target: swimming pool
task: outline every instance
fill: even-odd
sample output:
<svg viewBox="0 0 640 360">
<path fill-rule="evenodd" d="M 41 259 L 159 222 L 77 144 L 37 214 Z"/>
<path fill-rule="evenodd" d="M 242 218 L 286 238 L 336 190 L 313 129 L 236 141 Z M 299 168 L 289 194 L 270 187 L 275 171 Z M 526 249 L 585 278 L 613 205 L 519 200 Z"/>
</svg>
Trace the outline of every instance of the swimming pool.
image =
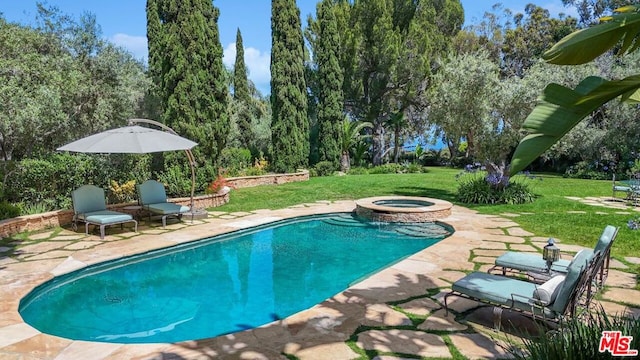
<svg viewBox="0 0 640 360">
<path fill-rule="evenodd" d="M 54 279 L 38 287 L 21 300 L 19 311 L 25 321 L 42 332 L 76 340 L 129 343 L 173 342 L 213 337 L 259 326 L 311 307 L 345 289 L 360 279 L 405 257 L 429 246 L 451 233 L 451 228 L 438 224 L 421 225 L 379 224 L 361 221 L 348 214 L 332 214 L 287 220 L 89 267 Z"/>
</svg>

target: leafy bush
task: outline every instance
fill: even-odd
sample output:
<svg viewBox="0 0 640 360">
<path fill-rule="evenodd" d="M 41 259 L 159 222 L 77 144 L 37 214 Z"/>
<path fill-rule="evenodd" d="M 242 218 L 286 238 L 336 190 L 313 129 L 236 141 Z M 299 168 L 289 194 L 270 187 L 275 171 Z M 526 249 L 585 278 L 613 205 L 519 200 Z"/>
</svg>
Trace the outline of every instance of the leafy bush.
<svg viewBox="0 0 640 360">
<path fill-rule="evenodd" d="M 459 182 L 456 196 L 457 200 L 463 203 L 480 204 L 519 204 L 532 202 L 535 200 L 535 196 L 530 189 L 529 185 L 524 182 L 520 182 L 493 174 L 488 174 L 483 171 L 471 171 L 467 168 L 468 172 L 455 176 Z M 534 178 L 529 176 L 525 178 Z"/>
<path fill-rule="evenodd" d="M 403 168 L 405 168 L 401 171 L 404 173 L 424 173 L 428 172 L 427 168 L 419 164 L 406 162 L 404 163 L 403 164 Z"/>
<path fill-rule="evenodd" d="M 190 169 L 185 169 L 186 166 L 176 165 L 171 166 L 162 173 L 158 173 L 158 181 L 164 184 L 167 195 L 171 197 L 183 197 L 190 196 L 192 184 L 191 179 Z"/>
<path fill-rule="evenodd" d="M 363 167 L 352 167 L 348 172 L 349 175 L 365 175 L 369 173 L 367 168 Z"/>
<path fill-rule="evenodd" d="M 51 202 L 45 201 L 46 202 L 32 203 L 22 203 L 18 204 L 19 209 L 21 214 L 24 215 L 40 214 L 55 210 Z"/>
<path fill-rule="evenodd" d="M 220 158 L 220 163 L 221 167 L 225 168 L 226 172 L 232 176 L 239 175 L 241 172 L 243 170 L 250 167 L 252 162 L 252 158 L 251 151 L 245 148 L 226 148 L 222 150 Z"/>
<path fill-rule="evenodd" d="M 329 161 L 322 161 L 318 163 L 317 163 L 314 168 L 315 172 L 315 176 L 329 176 L 333 174 L 333 173 L 336 169 L 335 164 Z"/>
<path fill-rule="evenodd" d="M 623 336 L 634 336 L 629 345 L 629 349 L 640 349 L 640 321 L 631 317 L 613 316 L 608 316 L 601 307 L 595 314 L 588 314 L 585 320 L 575 318 L 563 323 L 558 331 L 543 332 L 538 338 L 524 339 L 523 350 L 514 347 L 509 350 L 516 359 L 546 360 L 551 359 L 614 359 L 610 351 L 600 352 L 600 341 L 603 331 L 620 331 Z"/>
<path fill-rule="evenodd" d="M 5 193 L 9 201 L 33 204 L 45 202 L 49 202 L 53 208 L 71 208 L 71 202 L 70 197 L 71 191 L 87 183 L 92 183 L 102 187 L 108 177 L 105 173 L 104 167 L 98 165 L 96 161 L 97 157 L 60 153 L 41 159 L 26 159 L 20 162 L 14 172 L 10 176 L 5 189 Z"/>
<path fill-rule="evenodd" d="M 403 165 L 394 163 L 387 163 L 389 164 L 384 164 L 379 166 L 375 166 L 375 167 L 369 169 L 369 174 L 386 174 L 403 173 L 405 168 Z"/>
<path fill-rule="evenodd" d="M 1 203 L 0 201 L 0 220 L 2 220 L 16 217 L 20 215 L 20 210 L 18 207 L 11 204 L 6 201 L 2 201 Z"/>
<path fill-rule="evenodd" d="M 206 195 L 207 194 L 216 194 L 226 186 L 230 186 L 227 180 L 224 176 L 220 175 L 214 180 L 214 181 L 209 184 L 205 190 Z"/>
<path fill-rule="evenodd" d="M 603 180 L 610 180 L 615 169 L 615 164 L 611 162 L 587 161 L 581 161 L 567 168 L 563 177 L 572 178 Z"/>
<path fill-rule="evenodd" d="M 109 187 L 110 203 L 122 203 L 131 202 L 136 199 L 136 180 L 130 180 L 125 182 L 121 185 L 117 182 L 112 179 Z"/>
</svg>

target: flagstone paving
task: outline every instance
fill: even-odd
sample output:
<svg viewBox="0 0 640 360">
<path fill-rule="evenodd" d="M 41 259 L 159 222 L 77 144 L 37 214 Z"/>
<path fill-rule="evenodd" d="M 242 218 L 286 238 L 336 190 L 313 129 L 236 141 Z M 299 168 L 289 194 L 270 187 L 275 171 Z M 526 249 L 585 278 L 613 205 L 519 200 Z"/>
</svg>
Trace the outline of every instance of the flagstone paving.
<svg viewBox="0 0 640 360">
<path fill-rule="evenodd" d="M 356 207 L 353 201 L 321 201 L 277 210 L 262 209 L 251 212 L 233 212 L 211 211 L 208 219 L 169 223 L 167 228 L 141 221 L 138 234 L 118 227 L 110 228 L 102 241 L 95 231 L 89 234 L 57 229 L 31 234 L 20 234 L 14 239 L 5 239 L 0 242 L 0 359 L 291 359 L 311 360 L 358 359 L 452 358 L 460 354 L 468 359 L 509 359 L 503 334 L 493 331 L 492 308 L 464 298 L 452 297 L 449 301 L 449 315 L 444 315 L 443 298 L 453 282 L 473 270 L 486 271 L 505 250 L 540 253 L 547 240 L 522 229 L 510 219 L 520 214 L 485 215 L 454 205 L 451 216 L 442 220 L 457 229 L 452 236 L 369 277 L 312 308 L 258 328 L 213 338 L 170 344 L 115 344 L 69 340 L 41 333 L 23 322 L 18 312 L 19 300 L 35 287 L 52 278 L 96 263 L 295 216 L 337 212 L 350 212 Z M 640 291 L 636 290 L 637 277 L 622 260 L 612 259 L 606 288 L 598 297 L 598 304 L 609 313 L 640 317 Z M 533 322 L 518 314 L 504 311 L 501 325 L 504 331 L 534 329 Z M 583 247 L 565 244 L 558 239 L 564 258 L 570 258 Z M 600 198 L 576 199 L 586 203 L 623 208 L 617 203 L 610 205 Z M 640 258 L 628 257 L 623 260 L 628 264 L 640 264 Z"/>
</svg>

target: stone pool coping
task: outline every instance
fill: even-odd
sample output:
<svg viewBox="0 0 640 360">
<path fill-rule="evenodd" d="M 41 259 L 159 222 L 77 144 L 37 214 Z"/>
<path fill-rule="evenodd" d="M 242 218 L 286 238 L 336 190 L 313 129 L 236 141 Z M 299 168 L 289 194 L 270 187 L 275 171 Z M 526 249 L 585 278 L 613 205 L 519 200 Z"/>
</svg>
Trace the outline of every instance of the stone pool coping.
<svg viewBox="0 0 640 360">
<path fill-rule="evenodd" d="M 355 201 L 356 207 L 355 211 L 358 215 L 363 217 L 372 221 L 391 222 L 433 222 L 450 216 L 453 204 L 447 201 L 432 198 L 409 196 L 381 196 L 360 199 Z M 409 207 L 402 207 L 378 204 L 378 202 L 388 201 L 391 200 L 403 200 L 408 201 L 427 202 L 431 204 L 427 206 Z"/>
<path fill-rule="evenodd" d="M 456 231 L 453 235 L 367 278 L 312 308 L 258 328 L 209 339 L 189 341 L 172 344 L 115 344 L 71 340 L 44 334 L 24 323 L 17 310 L 21 298 L 38 285 L 54 277 L 89 265 L 274 221 L 299 216 L 354 211 L 355 201 L 324 201 L 276 210 L 259 210 L 247 213 L 230 213 L 212 212 L 207 220 L 170 224 L 167 228 L 142 226 L 139 233 L 124 232 L 115 226 L 102 242 L 96 234 L 90 236 L 65 230 L 59 233 L 32 234 L 28 237 L 34 241 L 14 241 L 12 249 L 0 249 L 0 358 L 35 359 L 155 359 L 175 358 L 190 359 L 210 358 L 233 359 L 287 359 L 286 354 L 301 359 L 350 359 L 362 357 L 365 350 L 386 354 L 407 354 L 431 357 L 452 357 L 452 348 L 469 358 L 501 358 L 506 354 L 495 340 L 492 331 L 474 328 L 468 321 L 469 310 L 477 307 L 477 303 L 463 299 L 453 299 L 450 306 L 455 311 L 447 317 L 442 310 L 442 297 L 452 282 L 474 269 L 485 270 L 498 255 L 508 249 L 523 251 L 538 252 L 546 240 L 523 230 L 513 221 L 499 216 L 483 215 L 462 207 L 454 206 L 450 216 L 440 220 L 454 227 Z M 620 299 L 640 299 L 640 292 L 629 289 L 635 286 L 635 275 L 613 269 L 606 284 L 620 287 L 605 293 L 601 302 L 607 311 L 625 311 L 638 315 L 637 309 L 627 310 L 616 302 Z M 560 246 L 565 251 L 578 251 L 576 246 Z M 413 320 L 416 316 L 427 320 L 418 323 Z M 444 343 L 445 335 L 451 345 Z"/>
</svg>

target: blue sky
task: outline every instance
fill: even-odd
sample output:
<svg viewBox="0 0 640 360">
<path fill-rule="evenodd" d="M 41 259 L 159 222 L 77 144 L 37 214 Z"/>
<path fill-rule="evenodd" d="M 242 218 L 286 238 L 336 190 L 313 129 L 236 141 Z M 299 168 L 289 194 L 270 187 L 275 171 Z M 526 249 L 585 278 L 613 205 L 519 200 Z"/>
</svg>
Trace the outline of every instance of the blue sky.
<svg viewBox="0 0 640 360">
<path fill-rule="evenodd" d="M 231 68 L 235 59 L 235 40 L 237 27 L 241 30 L 245 51 L 245 61 L 249 70 L 249 76 L 263 94 L 269 91 L 269 69 L 271 40 L 270 35 L 271 0 L 213 0 L 214 5 L 220 9 L 219 28 L 220 36 L 225 55 L 224 63 Z M 47 5 L 56 6 L 64 13 L 77 18 L 84 12 L 94 13 L 105 38 L 129 50 L 138 58 L 147 58 L 145 0 L 48 0 Z M 36 0 L 1 0 L 0 11 L 8 21 L 29 24 L 33 23 L 36 15 Z M 561 12 L 574 16 L 576 11 L 564 7 L 561 0 L 504 0 L 501 4 L 515 12 L 523 12 L 526 4 L 533 3 L 549 10 L 553 16 Z M 466 24 L 477 22 L 485 12 L 490 10 L 497 0 L 462 0 Z M 306 25 L 307 15 L 314 13 L 316 0 L 296 0 L 301 12 L 302 24 Z"/>
</svg>

